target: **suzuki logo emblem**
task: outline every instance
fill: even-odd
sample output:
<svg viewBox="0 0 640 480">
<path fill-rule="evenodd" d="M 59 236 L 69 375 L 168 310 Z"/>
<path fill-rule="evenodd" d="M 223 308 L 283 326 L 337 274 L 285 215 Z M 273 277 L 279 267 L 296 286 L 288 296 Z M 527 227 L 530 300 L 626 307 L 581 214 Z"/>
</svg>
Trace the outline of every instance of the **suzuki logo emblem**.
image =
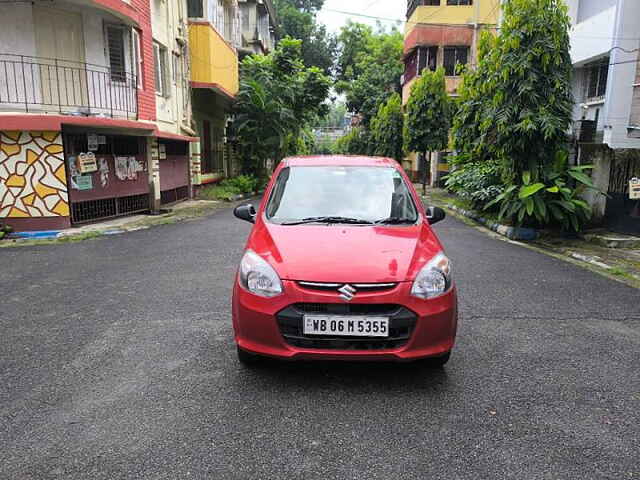
<svg viewBox="0 0 640 480">
<path fill-rule="evenodd" d="M 340 292 L 340 298 L 348 302 L 352 300 L 353 300 L 357 291 L 354 287 L 348 284 L 346 284 L 339 289 L 338 288 L 338 292 Z"/>
</svg>

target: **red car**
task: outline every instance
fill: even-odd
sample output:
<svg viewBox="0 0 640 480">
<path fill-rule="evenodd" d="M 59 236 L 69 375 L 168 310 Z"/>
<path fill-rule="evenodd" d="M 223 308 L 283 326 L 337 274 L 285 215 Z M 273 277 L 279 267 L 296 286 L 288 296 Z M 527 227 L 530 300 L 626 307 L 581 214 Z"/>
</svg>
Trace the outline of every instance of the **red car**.
<svg viewBox="0 0 640 480">
<path fill-rule="evenodd" d="M 385 360 L 408 361 L 422 359 L 439 366 L 447 363 L 455 341 L 457 326 L 457 300 L 450 262 L 430 225 L 445 218 L 444 210 L 432 207 L 426 210 L 403 170 L 393 159 L 346 156 L 314 156 L 284 159 L 275 171 L 258 211 L 248 204 L 235 208 L 236 217 L 254 223 L 236 279 L 233 294 L 232 315 L 239 360 L 247 365 L 265 356 L 295 360 Z"/>
</svg>

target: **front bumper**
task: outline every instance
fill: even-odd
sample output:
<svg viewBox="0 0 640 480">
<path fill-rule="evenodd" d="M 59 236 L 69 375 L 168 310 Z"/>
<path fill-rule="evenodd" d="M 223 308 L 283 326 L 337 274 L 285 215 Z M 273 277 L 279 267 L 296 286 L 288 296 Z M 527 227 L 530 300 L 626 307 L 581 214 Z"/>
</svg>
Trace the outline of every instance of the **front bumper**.
<svg viewBox="0 0 640 480">
<path fill-rule="evenodd" d="M 242 349 L 252 353 L 285 359 L 352 360 L 383 360 L 408 361 L 444 355 L 453 348 L 457 329 L 457 302 L 455 285 L 445 294 L 435 299 L 423 300 L 410 296 L 411 282 L 400 282 L 392 289 L 380 292 L 359 292 L 353 302 L 344 302 L 337 293 L 305 289 L 293 281 L 283 281 L 285 294 L 269 299 L 256 296 L 240 288 L 236 280 L 234 290 L 232 312 L 236 343 Z M 356 315 L 360 312 L 369 314 L 389 316 L 391 324 L 390 338 L 386 340 L 372 340 L 364 343 L 362 339 L 336 338 L 328 339 L 301 337 L 300 330 L 296 331 L 296 318 L 301 323 L 302 316 L 310 304 L 316 309 L 323 308 L 332 313 L 348 313 Z"/>
</svg>

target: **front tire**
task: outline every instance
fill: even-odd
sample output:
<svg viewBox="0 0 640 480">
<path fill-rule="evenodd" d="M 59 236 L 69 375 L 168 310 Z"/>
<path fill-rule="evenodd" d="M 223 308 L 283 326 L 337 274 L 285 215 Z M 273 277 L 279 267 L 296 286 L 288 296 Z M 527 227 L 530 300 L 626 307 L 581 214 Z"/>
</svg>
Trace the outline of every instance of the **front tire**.
<svg viewBox="0 0 640 480">
<path fill-rule="evenodd" d="M 254 366 L 260 363 L 261 359 L 258 355 L 253 354 L 246 351 L 237 346 L 237 355 L 239 362 L 245 366 Z"/>
</svg>

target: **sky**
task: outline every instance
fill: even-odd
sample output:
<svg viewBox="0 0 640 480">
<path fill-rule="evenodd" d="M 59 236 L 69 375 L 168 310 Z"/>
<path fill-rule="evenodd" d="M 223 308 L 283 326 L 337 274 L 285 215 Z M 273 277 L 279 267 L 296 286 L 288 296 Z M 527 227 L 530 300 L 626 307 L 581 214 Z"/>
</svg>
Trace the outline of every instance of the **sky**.
<svg viewBox="0 0 640 480">
<path fill-rule="evenodd" d="M 376 19 L 367 18 L 359 15 L 366 15 L 376 17 L 389 18 L 403 20 L 406 12 L 406 0 L 325 0 L 324 5 L 318 16 L 319 21 L 325 24 L 330 32 L 338 33 L 340 29 L 349 19 L 374 26 L 376 25 Z M 381 21 L 383 26 L 389 27 L 395 24 L 395 22 L 389 21 Z M 357 15 L 350 15 L 338 12 L 351 12 Z"/>
</svg>

